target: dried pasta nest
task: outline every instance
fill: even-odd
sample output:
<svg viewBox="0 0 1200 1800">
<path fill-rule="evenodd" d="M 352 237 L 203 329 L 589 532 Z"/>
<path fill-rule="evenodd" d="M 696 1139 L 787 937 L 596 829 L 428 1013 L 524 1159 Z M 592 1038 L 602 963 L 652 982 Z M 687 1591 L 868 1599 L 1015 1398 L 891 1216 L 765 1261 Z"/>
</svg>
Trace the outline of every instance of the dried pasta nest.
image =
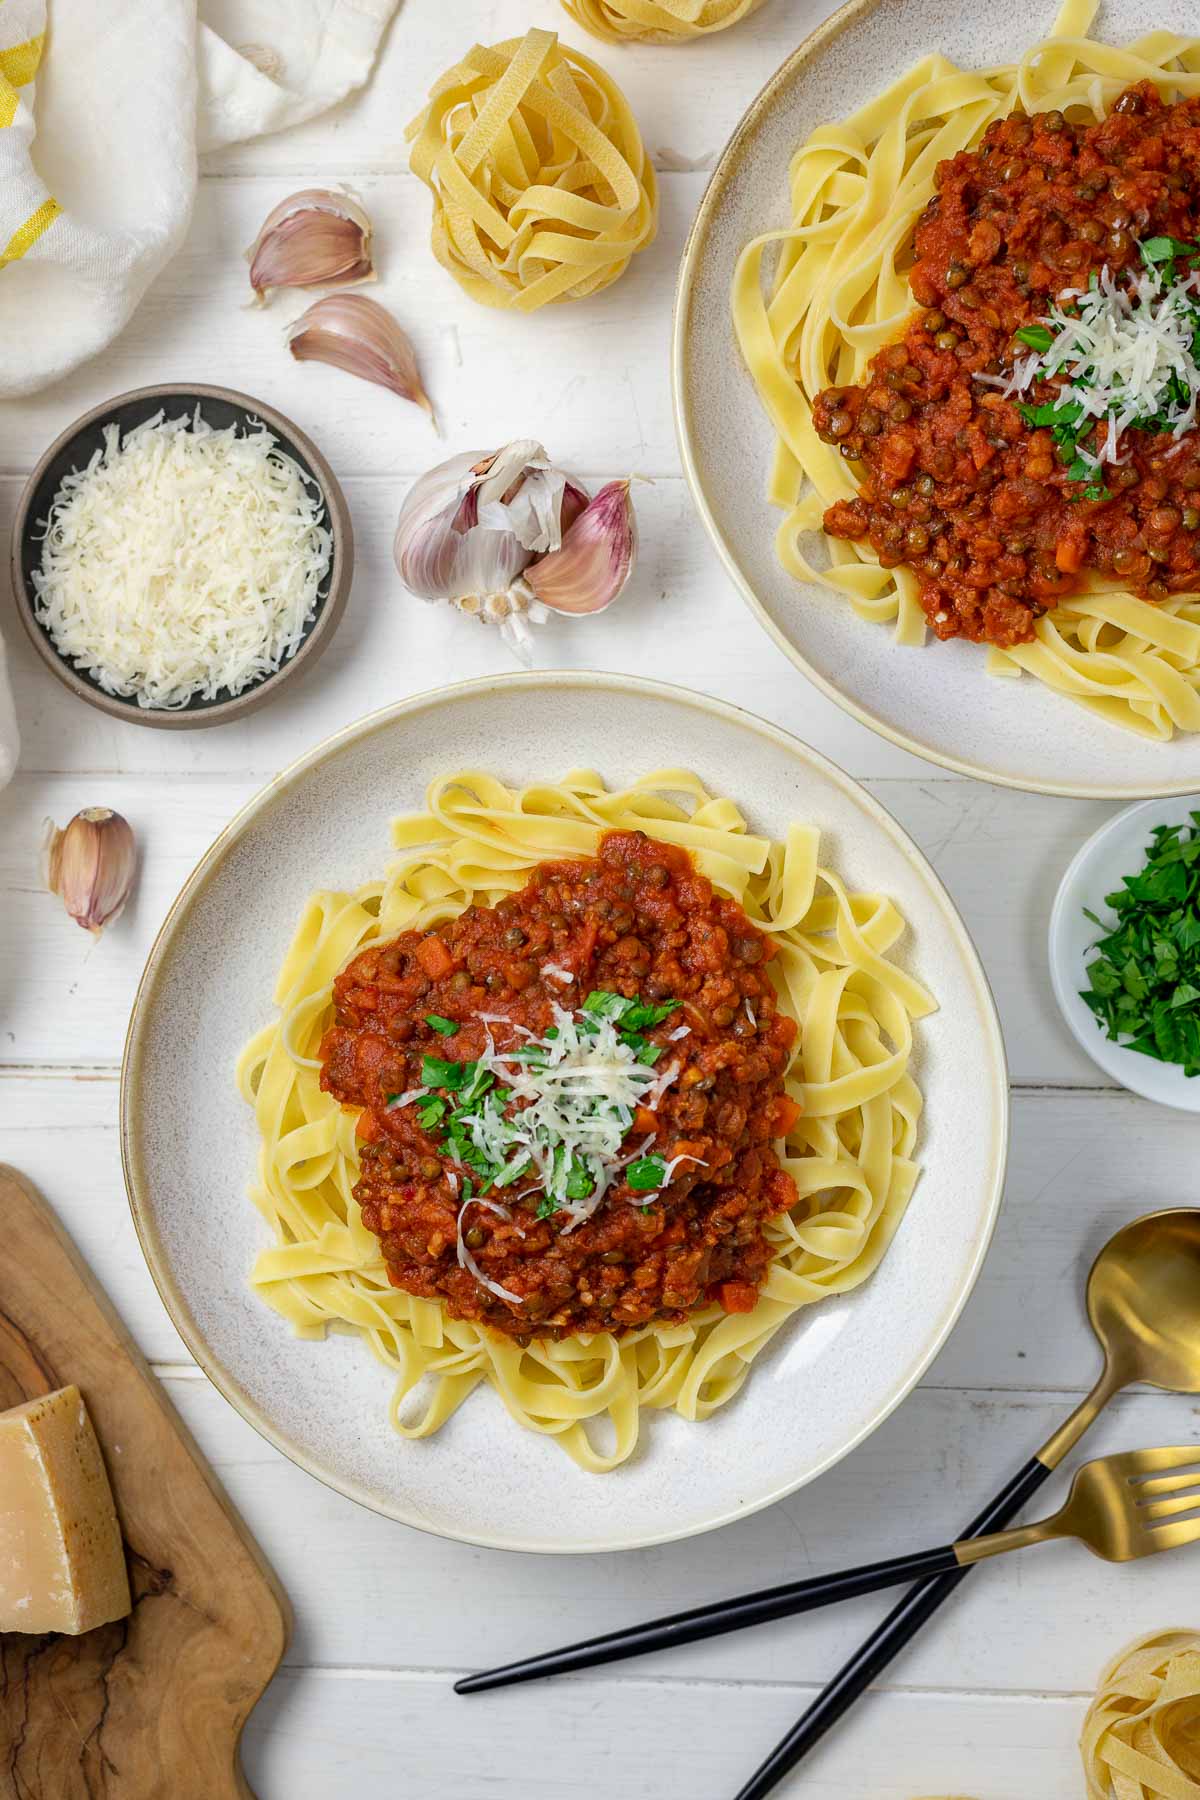
<svg viewBox="0 0 1200 1800">
<path fill-rule="evenodd" d="M 438 260 L 473 298 L 489 306 L 526 311 L 599 292 L 621 276 L 633 255 L 655 239 L 658 209 L 656 179 L 629 105 L 614 82 L 585 55 L 560 46 L 555 33 L 533 29 L 524 37 L 489 47 L 476 45 L 434 85 L 426 108 L 408 128 L 412 169 L 434 193 L 432 248 Z"/>
<path fill-rule="evenodd" d="M 1139 1639 L 1122 1651 L 1104 1671 L 1083 1728 L 1081 1746 L 1089 1800 L 1200 1800 L 1200 1633 L 1192 1630 L 1167 1630 Z"/>
<path fill-rule="evenodd" d="M 675 43 L 720 31 L 740 22 L 761 5 L 764 0 L 561 0 L 565 10 L 579 23 L 596 36 L 611 41 L 639 40 L 662 43 Z"/>
</svg>

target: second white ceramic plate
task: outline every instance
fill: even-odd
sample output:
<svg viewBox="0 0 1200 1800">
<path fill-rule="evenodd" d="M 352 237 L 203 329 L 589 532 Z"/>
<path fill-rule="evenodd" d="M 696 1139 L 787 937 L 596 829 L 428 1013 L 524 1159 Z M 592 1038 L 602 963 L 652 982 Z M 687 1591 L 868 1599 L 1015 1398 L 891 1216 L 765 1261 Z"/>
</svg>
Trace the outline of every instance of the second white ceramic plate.
<svg viewBox="0 0 1200 1800">
<path fill-rule="evenodd" d="M 793 151 L 818 126 L 844 117 L 885 89 L 926 53 L 938 51 L 967 68 L 1014 60 L 1051 29 L 1059 0 L 987 7 L 942 0 L 851 0 L 799 48 L 750 106 L 712 176 L 684 255 L 675 315 L 674 390 L 681 453 L 694 497 L 725 566 L 748 604 L 787 655 L 835 702 L 889 739 L 956 771 L 1035 791 L 1120 800 L 1200 789 L 1200 735 L 1179 736 L 1171 743 L 1150 742 L 1104 723 L 1031 678 L 1005 682 L 987 676 L 982 648 L 962 641 L 902 649 L 888 629 L 862 621 L 837 596 L 794 582 L 775 560 L 774 539 L 781 516 L 764 497 L 775 437 L 733 340 L 729 290 L 738 253 L 750 238 L 788 223 L 787 172 Z M 1198 30 L 1195 0 L 1104 0 L 1094 34 L 1118 45 L 1158 26 L 1189 34 Z"/>
<path fill-rule="evenodd" d="M 980 1270 L 1000 1200 L 1007 1133 L 1007 1078 L 995 1008 L 967 932 L 932 870 L 890 817 L 849 778 L 789 735 L 725 705 L 675 689 L 618 677 L 546 674 L 484 680 L 410 700 L 351 727 L 283 773 L 222 834 L 187 883 L 152 950 L 131 1023 L 122 1082 L 122 1146 L 136 1225 L 161 1294 L 189 1348 L 227 1398 L 290 1458 L 347 1495 L 405 1522 L 471 1542 L 542 1551 L 608 1550 L 662 1541 L 707 1529 L 767 1504 L 817 1476 L 874 1429 L 914 1385 L 950 1331 Z M 910 923 L 900 957 L 938 997 L 941 1011 L 920 1023 L 915 1073 L 927 1099 L 918 1152 L 925 1174 L 882 1266 L 864 1287 L 807 1310 L 757 1361 L 740 1397 L 702 1425 L 652 1412 L 635 1459 L 608 1476 L 583 1475 L 552 1440 L 521 1430 L 483 1386 L 432 1439 L 407 1443 L 388 1428 L 391 1376 L 356 1338 L 300 1341 L 251 1293 L 246 1279 L 265 1230 L 246 1195 L 257 1153 L 255 1122 L 234 1086 L 234 1063 L 241 1045 L 269 1017 L 275 975 L 306 896 L 317 887 L 352 887 L 379 873 L 390 853 L 389 819 L 420 806 L 429 779 L 454 768 L 479 767 L 521 784 L 586 765 L 617 784 L 657 767 L 686 766 L 745 807 L 752 827 L 780 837 L 794 819 L 819 824 L 829 859 L 851 886 L 890 894 Z"/>
</svg>

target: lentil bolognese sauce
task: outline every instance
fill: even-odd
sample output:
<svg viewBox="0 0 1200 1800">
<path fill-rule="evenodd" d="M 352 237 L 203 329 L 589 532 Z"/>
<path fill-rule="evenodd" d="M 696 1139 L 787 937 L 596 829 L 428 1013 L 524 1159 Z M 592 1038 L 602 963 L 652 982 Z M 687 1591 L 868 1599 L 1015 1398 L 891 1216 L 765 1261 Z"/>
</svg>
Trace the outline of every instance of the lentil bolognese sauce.
<svg viewBox="0 0 1200 1800">
<path fill-rule="evenodd" d="M 1195 431 L 1200 364 L 1200 96 L 1166 104 L 1150 82 L 1129 87 L 1101 122 L 1079 125 L 1055 110 L 993 121 L 979 145 L 939 165 L 934 196 L 917 226 L 910 289 L 918 307 L 901 340 L 874 355 L 863 385 L 825 389 L 813 403 L 814 428 L 862 470 L 859 495 L 827 507 L 823 526 L 831 537 L 868 541 L 884 567 L 909 566 L 933 632 L 1009 647 L 1032 639 L 1037 620 L 1094 573 L 1151 602 L 1200 589 L 1200 435 Z"/>
<path fill-rule="evenodd" d="M 379 1237 L 391 1283 L 522 1342 L 675 1321 L 714 1301 L 731 1313 L 752 1311 L 773 1252 L 763 1226 L 796 1203 L 796 1188 L 772 1148 L 800 1114 L 782 1087 L 797 1026 L 778 1006 L 765 968 L 775 949 L 735 901 L 717 895 L 686 852 L 633 831 L 610 831 L 594 858 L 543 863 L 520 891 L 424 932 L 410 931 L 361 951 L 334 981 L 335 1018 L 321 1042 L 321 1086 L 345 1105 L 359 1107 L 360 1177 L 354 1189 L 366 1226 Z"/>
</svg>

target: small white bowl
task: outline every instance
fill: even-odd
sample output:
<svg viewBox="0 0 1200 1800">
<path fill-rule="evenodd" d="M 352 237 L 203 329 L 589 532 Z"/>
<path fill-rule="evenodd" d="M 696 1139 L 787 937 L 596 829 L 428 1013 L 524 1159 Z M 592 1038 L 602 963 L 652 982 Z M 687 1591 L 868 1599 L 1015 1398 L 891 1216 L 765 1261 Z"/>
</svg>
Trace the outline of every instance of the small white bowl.
<svg viewBox="0 0 1200 1800">
<path fill-rule="evenodd" d="M 1160 825 L 1189 824 L 1189 814 L 1200 811 L 1200 794 L 1147 801 L 1123 810 L 1084 843 L 1063 876 L 1050 918 L 1049 959 L 1052 984 L 1060 1010 L 1078 1043 L 1097 1065 L 1127 1090 L 1182 1111 L 1200 1112 L 1200 1076 L 1188 1078 L 1179 1065 L 1163 1063 L 1111 1041 L 1080 994 L 1089 985 L 1086 972 L 1089 951 L 1101 934 L 1082 910 L 1087 907 L 1108 926 L 1116 921 L 1104 898 L 1119 888 L 1123 877 L 1140 871 L 1153 830 Z"/>
</svg>

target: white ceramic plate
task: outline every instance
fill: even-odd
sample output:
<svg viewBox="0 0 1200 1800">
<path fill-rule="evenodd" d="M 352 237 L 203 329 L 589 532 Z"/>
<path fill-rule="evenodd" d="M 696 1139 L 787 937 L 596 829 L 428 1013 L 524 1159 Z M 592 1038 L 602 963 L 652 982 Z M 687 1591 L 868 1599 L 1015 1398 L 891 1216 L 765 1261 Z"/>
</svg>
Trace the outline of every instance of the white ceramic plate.
<svg viewBox="0 0 1200 1800">
<path fill-rule="evenodd" d="M 780 515 L 764 498 L 774 436 L 734 342 L 728 297 L 736 258 L 749 238 L 787 223 L 787 172 L 790 156 L 815 127 L 843 117 L 883 90 L 923 55 L 938 50 L 966 68 L 1012 60 L 1051 29 L 1059 0 L 1031 0 L 1019 6 L 968 6 L 954 0 L 851 0 L 798 49 L 750 106 L 712 177 L 683 257 L 675 317 L 673 376 L 680 449 L 695 500 L 725 565 L 746 601 L 786 654 L 832 699 L 893 742 L 959 772 L 1034 791 L 1120 799 L 1190 792 L 1200 787 L 1200 735 L 1179 736 L 1169 744 L 1149 742 L 1104 723 L 1030 678 L 1007 682 L 988 677 L 982 648 L 959 640 L 918 649 L 897 647 L 888 628 L 863 622 L 836 595 L 794 582 L 776 562 L 773 545 Z M 1194 34 L 1200 26 L 1195 0 L 1104 0 L 1094 31 L 1116 44 L 1159 26 Z"/>
<path fill-rule="evenodd" d="M 1110 927 L 1116 916 L 1104 903 L 1106 896 L 1120 888 L 1122 878 L 1140 871 L 1155 827 L 1189 823 L 1191 812 L 1200 812 L 1200 794 L 1183 797 L 1149 801 L 1122 811 L 1084 843 L 1068 868 L 1058 890 L 1050 921 L 1049 960 L 1055 997 L 1067 1023 L 1082 1048 L 1100 1068 L 1131 1092 L 1181 1110 L 1200 1113 L 1200 1077 L 1188 1079 L 1180 1068 L 1134 1052 L 1109 1039 L 1082 998 L 1090 949 L 1100 934 L 1082 910 L 1088 908 Z"/>
<path fill-rule="evenodd" d="M 609 1550 L 667 1540 L 707 1529 L 765 1505 L 817 1476 L 875 1428 L 916 1382 L 948 1334 L 976 1279 L 1000 1203 L 1007 1132 L 1007 1076 L 995 1008 L 969 937 L 933 871 L 889 816 L 849 778 L 792 737 L 739 711 L 684 691 L 614 676 L 539 674 L 489 679 L 410 700 L 352 726 L 283 773 L 231 823 L 192 875 L 168 917 L 147 965 L 130 1026 L 122 1082 L 122 1148 L 135 1222 L 159 1290 L 189 1348 L 229 1400 L 285 1454 L 348 1496 L 413 1525 L 474 1542 L 541 1551 Z M 917 1077 L 928 1100 L 919 1153 L 925 1170 L 909 1212 L 879 1271 L 864 1288 L 804 1313 L 757 1362 L 739 1399 L 703 1425 L 650 1413 L 636 1459 L 609 1476 L 583 1475 L 553 1442 L 514 1425 L 491 1390 L 481 1387 L 436 1437 L 412 1444 L 392 1434 L 386 1418 L 392 1379 L 357 1339 L 301 1342 L 249 1292 L 246 1277 L 265 1231 L 245 1194 L 257 1151 L 253 1119 L 233 1085 L 240 1045 L 269 1017 L 274 977 L 305 896 L 319 886 L 355 886 L 383 868 L 393 814 L 418 807 L 433 775 L 472 764 L 519 783 L 589 765 L 617 784 L 655 767 L 686 765 L 745 805 L 753 827 L 778 836 L 792 819 L 814 820 L 827 835 L 827 853 L 851 885 L 888 892 L 911 922 L 902 957 L 940 999 L 941 1011 L 918 1027 Z"/>
</svg>

